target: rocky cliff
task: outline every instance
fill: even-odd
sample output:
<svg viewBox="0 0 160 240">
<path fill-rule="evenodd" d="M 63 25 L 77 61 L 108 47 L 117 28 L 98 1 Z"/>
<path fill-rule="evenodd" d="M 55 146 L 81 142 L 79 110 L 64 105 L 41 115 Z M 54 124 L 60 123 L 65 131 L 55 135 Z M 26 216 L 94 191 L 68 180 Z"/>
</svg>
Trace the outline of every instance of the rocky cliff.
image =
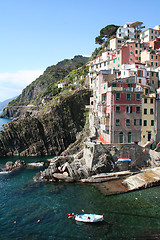
<svg viewBox="0 0 160 240">
<path fill-rule="evenodd" d="M 90 91 L 86 90 L 82 90 L 76 92 L 70 96 L 65 98 L 57 105 L 50 106 L 48 111 L 41 112 L 32 117 L 29 112 L 22 116 L 18 119 L 7 124 L 0 133 L 0 157 L 7 156 L 30 156 L 53 155 L 58 155 L 63 151 L 72 143 L 76 140 L 76 134 L 83 129 L 85 122 L 85 105 L 89 105 Z"/>
</svg>

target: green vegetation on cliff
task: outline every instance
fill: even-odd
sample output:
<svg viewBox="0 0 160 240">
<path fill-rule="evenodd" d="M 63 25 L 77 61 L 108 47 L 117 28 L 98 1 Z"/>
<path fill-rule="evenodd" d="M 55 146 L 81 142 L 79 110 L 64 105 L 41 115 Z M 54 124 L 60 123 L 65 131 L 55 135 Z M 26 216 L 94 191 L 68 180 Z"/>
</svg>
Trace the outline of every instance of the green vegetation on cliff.
<svg viewBox="0 0 160 240">
<path fill-rule="evenodd" d="M 34 81 L 23 90 L 21 95 L 19 95 L 16 99 L 11 101 L 8 106 L 16 106 L 23 105 L 25 106 L 29 104 L 39 104 L 42 99 L 42 98 L 47 96 L 51 98 L 56 95 L 62 90 L 58 89 L 58 84 L 57 84 L 61 79 L 61 81 L 68 75 L 69 75 L 72 70 L 75 69 L 81 68 L 81 67 L 85 69 L 86 67 L 85 65 L 89 58 L 79 55 L 70 60 L 66 59 L 60 62 L 55 65 L 48 67 L 41 76 Z"/>
</svg>

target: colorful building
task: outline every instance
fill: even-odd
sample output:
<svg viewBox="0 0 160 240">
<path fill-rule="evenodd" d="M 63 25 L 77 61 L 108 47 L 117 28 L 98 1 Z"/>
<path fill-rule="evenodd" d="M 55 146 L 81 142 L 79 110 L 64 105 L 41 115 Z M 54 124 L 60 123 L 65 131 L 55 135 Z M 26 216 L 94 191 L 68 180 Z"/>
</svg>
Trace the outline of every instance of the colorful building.
<svg viewBox="0 0 160 240">
<path fill-rule="evenodd" d="M 155 26 L 152 30 L 152 28 L 150 28 L 144 31 L 140 34 L 140 38 L 142 41 L 143 42 L 148 42 L 160 37 L 160 25 Z"/>
<path fill-rule="evenodd" d="M 157 131 L 156 124 L 156 93 L 150 93 L 150 89 L 149 87 L 145 87 L 144 90 L 142 103 L 142 125 L 141 140 L 141 144 L 142 146 L 146 144 L 149 141 L 153 140 L 153 143 L 156 139 L 156 135 Z"/>
</svg>

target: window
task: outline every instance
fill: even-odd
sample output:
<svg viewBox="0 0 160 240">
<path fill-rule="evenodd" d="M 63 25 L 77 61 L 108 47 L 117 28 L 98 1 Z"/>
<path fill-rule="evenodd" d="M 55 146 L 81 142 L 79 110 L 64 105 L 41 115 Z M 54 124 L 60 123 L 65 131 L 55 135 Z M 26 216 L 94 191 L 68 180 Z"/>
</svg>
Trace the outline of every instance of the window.
<svg viewBox="0 0 160 240">
<path fill-rule="evenodd" d="M 151 120 L 151 126 L 154 126 L 154 120 Z"/>
<path fill-rule="evenodd" d="M 148 141 L 152 140 L 151 139 L 151 132 L 148 132 Z"/>
<path fill-rule="evenodd" d="M 104 89 L 106 89 L 106 84 L 104 84 Z"/>
<path fill-rule="evenodd" d="M 129 102 L 131 99 L 131 94 L 129 92 L 126 96 L 126 98 Z"/>
<path fill-rule="evenodd" d="M 121 37 L 121 34 L 119 34 L 119 37 Z"/>
<path fill-rule="evenodd" d="M 136 50 L 135 53 L 138 54 L 138 50 Z"/>
<path fill-rule="evenodd" d="M 120 93 L 116 93 L 116 100 L 120 100 L 121 96 Z"/>
<path fill-rule="evenodd" d="M 150 103 L 153 104 L 153 99 L 150 99 Z"/>
<path fill-rule="evenodd" d="M 133 54 L 133 51 L 130 51 L 130 54 Z"/>
<path fill-rule="evenodd" d="M 118 57 L 118 62 L 120 59 L 120 57 Z"/>
<path fill-rule="evenodd" d="M 153 55 L 151 55 L 151 59 L 153 59 Z"/>
<path fill-rule="evenodd" d="M 132 57 L 130 57 L 131 62 L 132 61 Z"/>
<path fill-rule="evenodd" d="M 130 119 L 126 119 L 126 126 L 130 126 Z"/>
<path fill-rule="evenodd" d="M 139 120 L 139 125 L 142 126 L 142 119 Z"/>
<path fill-rule="evenodd" d="M 150 114 L 153 115 L 154 113 L 153 108 L 150 109 Z"/>
<path fill-rule="evenodd" d="M 116 83 L 112 83 L 112 87 L 116 87 L 118 85 Z"/>
<path fill-rule="evenodd" d="M 138 105 L 136 108 L 136 113 L 140 113 L 140 107 Z"/>
<path fill-rule="evenodd" d="M 121 29 L 119 29 L 119 32 L 121 32 Z"/>
<path fill-rule="evenodd" d="M 134 126 L 138 125 L 137 124 L 137 120 L 135 118 L 134 120 Z"/>
<path fill-rule="evenodd" d="M 144 103 L 147 103 L 147 98 L 145 98 L 144 101 Z"/>
<path fill-rule="evenodd" d="M 132 113 L 132 106 L 127 106 L 126 109 L 126 113 Z"/>
<path fill-rule="evenodd" d="M 142 48 L 142 44 L 140 44 L 140 48 Z"/>
<path fill-rule="evenodd" d="M 147 126 L 147 120 L 144 120 L 144 124 L 142 125 Z"/>
<path fill-rule="evenodd" d="M 136 42 L 135 47 L 138 47 L 138 44 Z"/>
<path fill-rule="evenodd" d="M 132 47 L 134 46 L 130 45 L 131 48 L 134 48 Z"/>
<path fill-rule="evenodd" d="M 113 63 L 115 63 L 115 59 L 114 58 Z"/>
<path fill-rule="evenodd" d="M 106 66 L 106 62 L 104 62 L 104 66 Z"/>
<path fill-rule="evenodd" d="M 120 119 L 116 119 L 116 126 L 120 126 Z"/>
<path fill-rule="evenodd" d="M 116 113 L 120 113 L 120 106 L 116 106 Z"/>
<path fill-rule="evenodd" d="M 98 68 L 98 64 L 96 64 L 96 68 Z"/>
<path fill-rule="evenodd" d="M 151 66 L 153 66 L 153 62 L 151 62 Z"/>
<path fill-rule="evenodd" d="M 123 143 L 123 132 L 120 132 L 119 135 L 119 143 Z"/>
<path fill-rule="evenodd" d="M 147 110 L 148 109 L 144 108 L 144 114 L 147 114 Z"/>
<path fill-rule="evenodd" d="M 128 132 L 128 143 L 131 143 L 131 139 L 132 137 L 131 132 Z"/>
<path fill-rule="evenodd" d="M 140 78 L 139 81 L 140 84 L 142 82 Z"/>
<path fill-rule="evenodd" d="M 143 77 L 143 70 L 138 70 L 138 77 Z"/>
<path fill-rule="evenodd" d="M 148 95 L 148 91 L 149 93 L 148 89 L 145 89 L 145 95 Z"/>
<path fill-rule="evenodd" d="M 136 100 L 139 101 L 140 101 L 140 94 L 136 94 Z"/>
</svg>

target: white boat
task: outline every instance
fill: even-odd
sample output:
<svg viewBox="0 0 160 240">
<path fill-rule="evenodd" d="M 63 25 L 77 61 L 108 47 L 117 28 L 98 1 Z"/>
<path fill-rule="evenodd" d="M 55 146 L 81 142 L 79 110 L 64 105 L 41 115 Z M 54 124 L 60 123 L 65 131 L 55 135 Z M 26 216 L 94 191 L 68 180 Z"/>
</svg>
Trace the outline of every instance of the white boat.
<svg viewBox="0 0 160 240">
<path fill-rule="evenodd" d="M 43 167 L 44 166 L 44 162 L 36 162 L 38 163 L 34 162 L 33 163 L 29 163 L 27 164 L 28 166 L 37 167 Z"/>
<path fill-rule="evenodd" d="M 104 220 L 103 215 L 91 214 L 76 214 L 75 216 L 75 220 L 78 221 L 91 223 L 96 222 L 100 222 Z"/>
</svg>

